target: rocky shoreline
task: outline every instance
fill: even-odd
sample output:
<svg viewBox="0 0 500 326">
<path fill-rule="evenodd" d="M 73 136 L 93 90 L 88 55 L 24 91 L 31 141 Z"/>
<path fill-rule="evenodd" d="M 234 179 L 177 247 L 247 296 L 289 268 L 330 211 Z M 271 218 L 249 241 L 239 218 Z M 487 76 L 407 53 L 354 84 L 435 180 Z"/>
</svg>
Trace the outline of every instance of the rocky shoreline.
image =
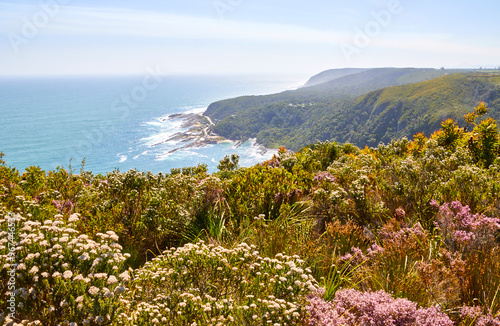
<svg viewBox="0 0 500 326">
<path fill-rule="evenodd" d="M 165 118 L 161 118 L 160 121 L 175 120 L 183 121 L 181 127 L 188 130 L 176 133 L 170 137 L 160 142 L 150 145 L 152 148 L 168 142 L 176 142 L 179 146 L 163 154 L 161 156 L 170 154 L 182 149 L 197 147 L 203 147 L 212 144 L 217 144 L 225 142 L 233 143 L 234 142 L 214 133 L 211 127 L 214 125 L 210 118 L 198 113 L 175 113 Z M 269 151 L 265 147 L 259 144 L 255 144 L 258 148 L 258 153 L 262 155 Z M 236 147 L 240 146 L 246 141 L 236 141 L 234 145 Z"/>
</svg>

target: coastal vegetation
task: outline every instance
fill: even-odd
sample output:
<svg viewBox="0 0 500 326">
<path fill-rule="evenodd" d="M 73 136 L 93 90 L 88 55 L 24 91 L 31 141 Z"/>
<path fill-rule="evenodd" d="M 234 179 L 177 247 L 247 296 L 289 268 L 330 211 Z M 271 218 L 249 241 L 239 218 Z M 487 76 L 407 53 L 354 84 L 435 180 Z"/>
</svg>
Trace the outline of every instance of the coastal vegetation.
<svg viewBox="0 0 500 326">
<path fill-rule="evenodd" d="M 422 132 L 427 136 L 439 129 L 441 121 L 450 118 L 463 123 L 463 115 L 478 102 L 483 101 L 487 103 L 490 109 L 490 115 L 496 119 L 500 118 L 500 76 L 498 72 L 397 68 L 384 68 L 365 70 L 338 70 L 328 71 L 310 79 L 313 86 L 271 95 L 243 97 L 216 102 L 210 105 L 205 114 L 213 119 L 215 125 L 212 129 L 216 134 L 234 140 L 254 138 L 262 145 L 275 148 L 284 147 L 296 151 L 309 144 L 330 140 L 342 143 L 349 142 L 360 147 L 369 146 L 375 147 L 381 142 L 385 143 L 404 137 L 411 138 L 415 133 Z M 324 81 L 329 76 L 334 80 Z"/>
<path fill-rule="evenodd" d="M 371 147 L 330 141 L 313 143 L 294 153 L 283 146 L 272 159 L 248 168 L 240 167 L 236 154 L 221 161 L 218 172 L 209 174 L 205 164 L 156 174 L 134 170 L 94 174 L 82 165 L 78 171 L 71 167 L 47 171 L 33 165 L 22 172 L 8 166 L 8 156 L 0 155 L 0 295 L 1 324 L 9 325 L 423 325 L 500 326 L 500 132 L 485 103 L 476 104 L 475 110 L 458 119 L 444 119 L 433 134 L 417 133 L 410 139 L 404 137 Z M 456 87 L 488 78 L 475 75 L 452 75 L 410 86 L 420 95 L 439 86 L 441 81 L 456 82 Z M 385 100 L 397 94 L 406 94 L 407 88 L 400 86 L 376 92 L 357 100 L 358 106 L 367 101 L 392 113 Z M 433 106 L 438 109 L 445 103 L 438 88 Z M 440 118 L 440 112 L 429 112 L 429 119 Z M 459 102 L 447 97 L 452 106 Z M 407 101 L 425 101 L 416 97 Z M 376 124 L 372 118 L 366 124 Z"/>
</svg>

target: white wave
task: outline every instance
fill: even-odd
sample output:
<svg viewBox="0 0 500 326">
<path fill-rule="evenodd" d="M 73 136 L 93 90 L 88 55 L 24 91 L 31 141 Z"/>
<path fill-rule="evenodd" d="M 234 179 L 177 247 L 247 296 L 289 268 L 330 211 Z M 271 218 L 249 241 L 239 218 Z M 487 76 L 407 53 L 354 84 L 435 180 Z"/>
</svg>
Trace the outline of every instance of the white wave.
<svg viewBox="0 0 500 326">
<path fill-rule="evenodd" d="M 159 125 L 165 122 L 174 121 L 180 121 L 182 124 L 182 120 L 186 117 L 183 115 L 196 114 L 200 114 L 204 113 L 207 109 L 207 108 L 208 107 L 205 106 L 201 107 L 189 107 L 181 108 L 181 110 L 166 114 L 156 118 L 152 121 L 146 122 L 143 124 L 152 125 Z"/>
<path fill-rule="evenodd" d="M 144 123 L 143 125 L 147 125 L 152 132 L 150 136 L 141 139 L 141 144 L 150 147 L 160 145 L 175 146 L 180 143 L 185 140 L 181 138 L 174 140 L 170 140 L 173 136 L 179 133 L 185 132 L 189 129 L 185 125 L 185 120 L 182 115 L 174 118 L 169 114 Z M 202 109 L 200 108 L 194 109 L 199 111 Z"/>
<path fill-rule="evenodd" d="M 207 109 L 207 107 L 206 106 L 202 107 L 195 107 L 181 113 L 188 114 L 199 114 L 204 113 Z"/>
<path fill-rule="evenodd" d="M 144 122 L 145 125 L 149 125 L 153 126 L 162 127 L 164 124 L 164 122 L 160 120 L 154 120 L 156 121 L 152 121 Z"/>
<path fill-rule="evenodd" d="M 148 154 L 150 152 L 146 150 L 146 151 L 143 152 L 133 157 L 134 161 L 135 160 L 141 156 L 144 156 Z"/>
<path fill-rule="evenodd" d="M 158 154 L 154 160 L 163 161 L 169 158 L 173 160 L 182 160 L 189 157 L 194 158 L 192 157 L 204 158 L 204 159 L 209 157 L 205 155 L 200 153 L 195 150 L 192 150 L 181 149 L 177 150 L 170 150 L 163 153 Z"/>
<path fill-rule="evenodd" d="M 182 129 L 182 127 L 184 123 L 183 119 L 169 119 L 169 116 L 168 116 L 156 118 L 152 121 L 148 121 L 143 123 L 143 125 L 147 125 L 155 127 L 164 128 Z"/>
<path fill-rule="evenodd" d="M 268 149 L 257 143 L 256 139 L 250 139 L 238 148 L 244 155 L 239 155 L 243 157 L 241 157 L 242 164 L 246 165 L 247 164 L 254 164 L 257 162 L 261 162 L 272 158 L 274 154 L 277 154 L 278 150 L 274 149 Z"/>
<path fill-rule="evenodd" d="M 159 145 L 172 145 L 174 146 L 179 143 L 179 141 L 169 140 L 178 132 L 176 131 L 161 131 L 157 133 L 148 137 L 141 139 L 141 140 L 145 146 L 151 147 Z"/>
<path fill-rule="evenodd" d="M 154 160 L 157 161 L 165 161 L 168 157 L 172 155 L 174 153 L 165 153 L 163 154 L 158 154 L 155 158 Z"/>
<path fill-rule="evenodd" d="M 196 157 L 207 158 L 207 156 L 195 151 L 196 150 L 180 150 L 175 152 L 176 156 L 178 156 L 178 158 L 192 157 Z"/>
</svg>

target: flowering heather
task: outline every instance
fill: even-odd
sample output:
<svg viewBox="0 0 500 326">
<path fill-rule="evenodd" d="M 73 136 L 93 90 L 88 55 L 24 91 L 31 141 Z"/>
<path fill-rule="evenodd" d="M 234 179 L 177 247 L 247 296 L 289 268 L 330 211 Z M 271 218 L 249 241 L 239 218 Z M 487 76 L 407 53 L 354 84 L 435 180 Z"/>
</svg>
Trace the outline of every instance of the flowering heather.
<svg viewBox="0 0 500 326">
<path fill-rule="evenodd" d="M 422 308 L 417 308 L 417 304 L 406 299 L 395 299 L 390 295 L 383 291 L 363 293 L 352 289 L 345 289 L 337 291 L 334 299 L 330 303 L 322 299 L 324 289 L 308 296 L 308 303 L 307 310 L 309 314 L 308 325 L 315 326 L 369 326 L 383 326 L 452 326 L 453 323 L 446 314 L 442 313 L 438 307 Z"/>
<path fill-rule="evenodd" d="M 331 182 L 335 182 L 335 178 L 331 173 L 327 172 L 318 172 L 314 177 L 314 181 L 322 182 L 325 181 Z"/>
<path fill-rule="evenodd" d="M 491 218 L 481 214 L 471 214 L 469 206 L 463 206 L 458 200 L 451 203 L 446 203 L 441 206 L 435 223 L 438 228 L 441 232 L 445 241 L 451 250 L 457 250 L 466 253 L 476 250 L 485 250 L 495 245 L 495 237 L 500 227 L 500 219 L 496 218 Z"/>
<path fill-rule="evenodd" d="M 495 238 L 500 230 L 500 220 L 496 218 L 491 218 L 481 214 L 471 214 L 469 206 L 456 201 L 451 203 L 445 203 L 440 207 L 435 224 L 440 232 L 447 250 L 456 257 L 447 260 L 451 261 L 450 268 L 459 281 L 459 286 L 462 304 L 471 305 L 482 305 L 485 310 L 494 313 L 500 312 L 500 299 L 498 295 L 500 287 L 500 248 Z"/>
<path fill-rule="evenodd" d="M 462 319 L 461 325 L 465 325 L 470 326 L 470 325 L 479 326 L 500 326 L 500 317 L 493 317 L 491 314 L 483 315 L 481 307 L 477 306 L 473 307 L 463 306 L 460 312 L 460 316 Z"/>
<path fill-rule="evenodd" d="M 413 246 L 416 241 L 423 241 L 428 237 L 428 232 L 422 228 L 422 226 L 418 223 L 411 227 L 399 227 L 399 223 L 393 224 L 395 223 L 389 223 L 384 226 L 384 228 L 378 233 L 385 247 L 386 246 Z"/>
</svg>

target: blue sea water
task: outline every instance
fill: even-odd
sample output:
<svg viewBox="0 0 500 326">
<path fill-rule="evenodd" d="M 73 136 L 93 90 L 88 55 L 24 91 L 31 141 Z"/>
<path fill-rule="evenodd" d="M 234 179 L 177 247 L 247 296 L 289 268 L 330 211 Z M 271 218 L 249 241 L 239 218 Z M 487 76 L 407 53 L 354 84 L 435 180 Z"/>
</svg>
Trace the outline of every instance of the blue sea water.
<svg viewBox="0 0 500 326">
<path fill-rule="evenodd" d="M 273 156 L 274 150 L 261 153 L 251 140 L 237 148 L 234 143 L 223 143 L 171 151 L 185 144 L 173 141 L 166 142 L 172 134 L 183 130 L 181 121 L 168 119 L 169 115 L 186 112 L 203 112 L 209 104 L 215 101 L 242 95 L 267 94 L 298 87 L 306 81 L 302 77 L 294 76 L 279 77 L 259 76 L 147 76 L 111 77 L 22 77 L 0 79 L 0 151 L 4 152 L 6 164 L 22 171 L 29 166 L 39 166 L 45 170 L 52 170 L 59 166 L 68 167 L 70 163 L 78 172 L 81 162 L 85 157 L 85 169 L 97 173 L 105 173 L 117 169 L 124 171 L 134 168 L 142 171 L 169 172 L 171 168 L 194 166 L 201 162 L 207 164 L 211 172 L 215 172 L 219 161 L 226 155 L 237 153 L 240 157 L 240 166 L 250 166 Z"/>
</svg>

